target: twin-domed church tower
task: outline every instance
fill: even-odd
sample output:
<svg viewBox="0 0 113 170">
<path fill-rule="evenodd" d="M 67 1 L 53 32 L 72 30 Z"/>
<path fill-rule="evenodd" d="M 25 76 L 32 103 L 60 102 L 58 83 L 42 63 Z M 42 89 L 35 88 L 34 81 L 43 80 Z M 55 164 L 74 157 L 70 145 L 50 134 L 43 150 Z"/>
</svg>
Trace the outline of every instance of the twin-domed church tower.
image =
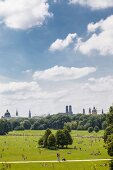
<svg viewBox="0 0 113 170">
<path fill-rule="evenodd" d="M 66 107 L 66 113 L 69 114 L 73 114 L 72 107 L 71 105 L 67 106 Z"/>
</svg>

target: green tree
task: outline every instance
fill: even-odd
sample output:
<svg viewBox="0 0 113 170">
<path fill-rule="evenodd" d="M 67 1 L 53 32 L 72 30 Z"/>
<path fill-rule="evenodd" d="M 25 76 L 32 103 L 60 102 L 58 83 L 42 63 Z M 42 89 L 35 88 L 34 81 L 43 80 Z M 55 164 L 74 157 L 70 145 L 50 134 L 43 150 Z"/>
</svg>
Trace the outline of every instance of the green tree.
<svg viewBox="0 0 113 170">
<path fill-rule="evenodd" d="M 41 147 L 43 147 L 43 137 L 41 137 L 38 142 L 38 145 Z"/>
<path fill-rule="evenodd" d="M 66 141 L 66 136 L 64 132 L 62 131 L 64 130 L 58 130 L 56 133 L 55 137 L 56 139 L 56 143 L 58 147 L 59 149 L 59 147 L 63 148 L 66 143 L 65 139 Z"/>
<path fill-rule="evenodd" d="M 107 115 L 107 124 L 109 125 L 113 125 L 113 107 L 112 105 L 109 109 L 109 113 Z"/>
<path fill-rule="evenodd" d="M 27 130 L 31 128 L 31 124 L 29 120 L 25 120 L 22 122 L 22 126 L 25 127 L 23 128 Z"/>
<path fill-rule="evenodd" d="M 105 130 L 107 127 L 107 121 L 103 121 L 102 125 L 102 129 Z"/>
<path fill-rule="evenodd" d="M 11 122 L 12 126 L 13 131 L 16 127 L 20 126 L 20 122 L 18 120 L 14 120 Z"/>
<path fill-rule="evenodd" d="M 0 122 L 0 135 L 6 135 L 9 131 L 8 123 L 7 120 L 1 119 Z"/>
<path fill-rule="evenodd" d="M 89 127 L 88 130 L 89 133 L 93 132 L 93 127 Z"/>
<path fill-rule="evenodd" d="M 113 125 L 108 126 L 105 130 L 104 135 L 104 141 L 106 142 L 108 138 L 112 133 L 113 135 Z"/>
<path fill-rule="evenodd" d="M 107 115 L 107 121 L 106 119 L 107 123 L 107 128 L 105 129 L 104 138 L 105 143 L 106 141 L 106 145 L 108 152 L 108 154 L 111 156 L 113 156 L 113 106 L 111 106 L 109 110 L 109 113 Z"/>
<path fill-rule="evenodd" d="M 56 147 L 56 141 L 55 136 L 51 133 L 48 137 L 47 141 L 47 145 L 49 149 L 55 149 Z"/>
<path fill-rule="evenodd" d="M 109 170 L 113 170 L 113 160 L 111 160 L 109 164 Z"/>
<path fill-rule="evenodd" d="M 99 128 L 100 127 L 96 126 L 95 125 L 94 130 L 96 133 L 99 132 Z"/>
<path fill-rule="evenodd" d="M 44 147 L 47 147 L 48 146 L 47 143 L 48 138 L 51 133 L 51 130 L 49 129 L 48 128 L 45 132 L 44 136 L 43 137 L 43 143 Z"/>
<path fill-rule="evenodd" d="M 104 133 L 104 141 L 106 142 L 109 136 L 113 134 L 113 107 L 112 105 L 109 109 L 109 113 L 107 114 L 106 123 L 107 126 Z"/>
<path fill-rule="evenodd" d="M 108 154 L 111 156 L 113 156 L 113 135 L 110 135 L 107 140 L 107 146 Z"/>
<path fill-rule="evenodd" d="M 67 148 L 68 145 L 72 145 L 73 141 L 73 140 L 68 130 L 66 129 L 63 130 L 63 131 L 65 135 L 65 144 Z"/>
<path fill-rule="evenodd" d="M 67 129 L 70 133 L 71 131 L 71 123 L 69 122 L 65 123 L 64 124 L 64 129 Z"/>
<path fill-rule="evenodd" d="M 77 130 L 77 122 L 76 121 L 72 121 L 71 124 L 71 129 L 73 130 Z"/>
</svg>

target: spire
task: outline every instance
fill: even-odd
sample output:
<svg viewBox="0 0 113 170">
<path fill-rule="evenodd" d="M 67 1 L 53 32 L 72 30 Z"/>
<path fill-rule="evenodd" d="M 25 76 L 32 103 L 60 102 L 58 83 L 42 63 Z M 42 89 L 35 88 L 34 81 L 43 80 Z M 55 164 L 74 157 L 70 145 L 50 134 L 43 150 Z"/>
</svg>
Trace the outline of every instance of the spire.
<svg viewBox="0 0 113 170">
<path fill-rule="evenodd" d="M 18 110 L 16 110 L 16 117 L 18 117 Z"/>
<path fill-rule="evenodd" d="M 83 114 L 85 114 L 85 109 L 83 107 Z"/>
<path fill-rule="evenodd" d="M 31 118 L 31 111 L 29 109 L 29 118 Z"/>
<path fill-rule="evenodd" d="M 91 108 L 89 108 L 89 114 L 91 114 Z"/>
</svg>

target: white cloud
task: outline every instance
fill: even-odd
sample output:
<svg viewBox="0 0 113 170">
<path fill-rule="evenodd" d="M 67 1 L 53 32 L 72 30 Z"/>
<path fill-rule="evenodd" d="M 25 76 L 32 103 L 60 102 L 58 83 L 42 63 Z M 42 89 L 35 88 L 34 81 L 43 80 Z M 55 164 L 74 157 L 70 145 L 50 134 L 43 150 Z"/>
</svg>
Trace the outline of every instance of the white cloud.
<svg viewBox="0 0 113 170">
<path fill-rule="evenodd" d="M 97 92 L 97 93 L 101 92 L 105 93 L 106 92 L 113 93 L 113 76 L 108 76 L 106 77 L 102 77 L 97 79 L 95 78 L 90 78 L 88 82 L 88 84 L 87 82 L 84 86 L 84 89 L 91 90 L 93 92 Z"/>
<path fill-rule="evenodd" d="M 111 7 L 113 7 L 113 0 L 69 0 L 70 5 L 71 4 L 76 4 L 74 5 L 78 4 L 83 6 L 87 6 L 94 10 L 103 9 Z"/>
<path fill-rule="evenodd" d="M 39 86 L 36 82 L 12 82 L 8 83 L 0 83 L 0 92 L 1 94 L 5 93 L 9 94 L 7 93 L 13 93 L 20 92 L 24 91 L 23 92 L 29 91 L 33 91 L 37 90 L 40 91 L 40 87 Z"/>
<path fill-rule="evenodd" d="M 58 100 L 62 99 L 66 94 L 67 93 L 67 89 L 51 90 L 51 87 L 46 89 L 43 88 L 43 85 L 39 86 L 38 82 L 12 82 L 8 83 L 0 83 L 0 101 L 1 99 L 0 106 L 0 114 L 7 109 L 8 109 L 13 112 L 10 113 L 13 115 L 14 115 L 14 110 L 15 112 L 16 108 L 20 111 L 21 111 L 21 116 L 26 116 L 26 112 L 30 109 L 29 108 L 33 111 L 33 115 L 38 113 L 39 114 L 43 113 L 42 114 L 50 112 L 53 108 L 54 109 L 53 103 Z"/>
<path fill-rule="evenodd" d="M 52 43 L 49 49 L 50 51 L 54 51 L 58 50 L 61 51 L 67 47 L 71 44 L 72 44 L 74 40 L 77 36 L 77 34 L 76 33 L 70 34 L 72 33 L 68 34 L 68 35 L 64 40 L 60 39 L 58 39 L 54 42 Z"/>
<path fill-rule="evenodd" d="M 113 45 L 112 47 L 113 41 L 113 15 L 111 15 L 111 16 L 104 20 L 102 20 L 94 24 L 95 23 L 90 23 L 88 26 L 88 32 L 91 34 L 89 38 L 86 40 L 85 41 L 81 40 L 79 43 L 79 46 L 77 43 L 76 46 L 78 47 L 79 51 L 86 55 L 92 53 L 93 51 L 97 51 L 98 52 L 102 55 L 113 55 Z M 76 50 L 76 47 L 75 48 Z"/>
<path fill-rule="evenodd" d="M 48 0 L 3 0 L 5 1 L 0 1 L 0 22 L 2 22 L 8 27 L 16 29 L 27 29 L 31 28 L 35 26 L 41 26 L 44 22 L 47 17 L 51 17 L 52 15 L 49 11 L 49 5 L 47 1 Z"/>
<path fill-rule="evenodd" d="M 105 109 L 109 107 L 113 100 L 113 76 L 109 76 L 105 77 L 101 77 L 97 79 L 95 78 L 90 78 L 89 80 L 85 79 L 85 80 L 80 82 L 76 81 L 67 81 L 65 84 L 65 79 L 61 81 L 55 82 L 54 80 L 51 84 L 51 82 L 48 83 L 48 78 L 47 80 L 46 78 L 44 82 L 38 83 L 41 81 L 21 82 L 0 83 L 0 113 L 2 116 L 6 109 L 10 109 L 9 110 L 13 116 L 17 108 L 18 110 L 20 115 L 27 116 L 29 108 L 30 109 L 31 109 L 33 115 L 52 113 L 65 112 L 65 106 L 68 104 L 72 104 L 74 113 L 81 112 L 83 107 L 86 108 L 86 112 L 90 106 L 91 107 L 95 106 L 99 109 L 105 108 L 103 109 Z M 74 77 L 72 72 L 71 74 L 71 78 Z M 67 74 L 63 76 L 65 77 L 68 74 L 66 73 Z M 106 97 L 107 95 L 107 99 L 106 101 Z M 70 76 L 70 72 L 69 75 L 67 76 Z"/>
<path fill-rule="evenodd" d="M 80 78 L 85 76 L 96 71 L 96 68 L 92 67 L 87 67 L 81 68 L 69 67 L 71 68 L 67 67 L 59 66 L 55 66 L 53 67 L 43 71 L 36 71 L 33 75 L 34 80 L 42 80 L 40 79 L 45 80 L 60 81 L 68 80 L 72 80 Z"/>
</svg>

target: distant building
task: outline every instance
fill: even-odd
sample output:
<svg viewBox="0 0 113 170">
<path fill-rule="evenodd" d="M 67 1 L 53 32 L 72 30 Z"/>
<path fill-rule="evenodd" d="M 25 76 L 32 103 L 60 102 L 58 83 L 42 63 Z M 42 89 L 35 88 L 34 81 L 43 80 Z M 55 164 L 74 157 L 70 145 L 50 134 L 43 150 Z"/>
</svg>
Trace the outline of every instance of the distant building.
<svg viewBox="0 0 113 170">
<path fill-rule="evenodd" d="M 91 114 L 91 108 L 89 108 L 89 114 Z"/>
<path fill-rule="evenodd" d="M 94 115 L 98 114 L 97 113 L 97 109 L 94 107 L 93 106 L 92 113 Z"/>
<path fill-rule="evenodd" d="M 72 107 L 73 106 L 69 105 L 69 114 L 73 114 Z"/>
<path fill-rule="evenodd" d="M 11 118 L 11 115 L 7 109 L 6 112 L 3 117 L 4 118 L 8 119 Z"/>
<path fill-rule="evenodd" d="M 18 111 L 16 109 L 16 117 L 18 117 Z"/>
<path fill-rule="evenodd" d="M 83 114 L 85 114 L 85 109 L 83 107 Z"/>
<path fill-rule="evenodd" d="M 104 114 L 104 110 L 102 108 L 102 114 Z"/>
<path fill-rule="evenodd" d="M 31 118 L 31 111 L 29 109 L 29 118 Z"/>
<path fill-rule="evenodd" d="M 73 114 L 72 107 L 71 105 L 67 106 L 66 107 L 66 113 L 69 114 Z"/>
<path fill-rule="evenodd" d="M 68 108 L 68 106 L 66 106 L 66 113 L 68 114 L 69 113 Z"/>
</svg>

